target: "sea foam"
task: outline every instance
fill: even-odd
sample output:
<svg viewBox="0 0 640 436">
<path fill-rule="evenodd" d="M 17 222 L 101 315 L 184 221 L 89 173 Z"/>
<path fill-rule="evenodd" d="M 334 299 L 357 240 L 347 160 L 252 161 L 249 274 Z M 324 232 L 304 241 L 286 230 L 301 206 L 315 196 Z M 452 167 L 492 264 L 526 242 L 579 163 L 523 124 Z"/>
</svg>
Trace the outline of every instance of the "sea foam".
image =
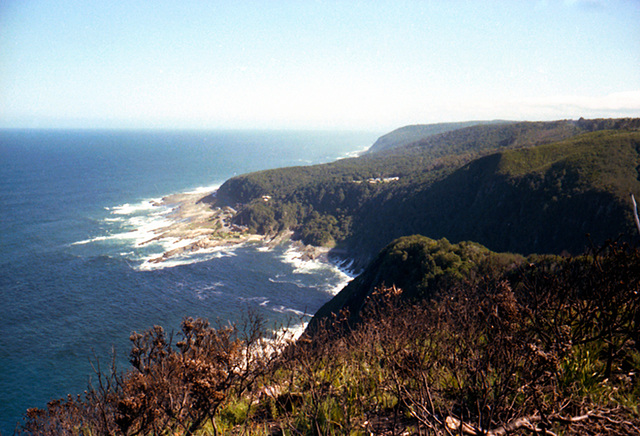
<svg viewBox="0 0 640 436">
<path fill-rule="evenodd" d="M 105 234 L 100 235 L 75 242 L 70 245 L 105 244 L 104 249 L 115 244 L 118 252 L 108 254 L 121 256 L 135 263 L 135 269 L 142 270 L 154 270 L 178 266 L 232 255 L 233 247 L 220 247 L 192 249 L 186 248 L 197 242 L 197 239 L 173 237 L 166 231 L 181 219 L 171 213 L 177 208 L 171 201 L 172 196 L 195 195 L 208 195 L 214 193 L 221 184 L 202 186 L 186 192 L 175 194 L 170 194 L 161 198 L 151 198 L 104 208 L 109 214 L 102 219 Z M 185 247 L 185 251 L 158 262 L 153 262 L 165 253 Z"/>
<path fill-rule="evenodd" d="M 135 268 L 142 271 L 148 271 L 187 265 L 219 258 L 236 256 L 234 250 L 239 246 L 226 247 L 215 247 L 186 252 L 158 262 L 153 261 L 159 257 L 159 255 L 152 255 L 137 259 L 143 262 Z"/>
<path fill-rule="evenodd" d="M 144 200 L 140 202 L 132 204 L 126 203 L 109 209 L 112 214 L 125 215 L 130 215 L 132 214 L 156 209 L 162 200 L 161 198 L 152 199 Z"/>
<path fill-rule="evenodd" d="M 338 276 L 338 281 L 335 285 L 327 287 L 324 291 L 332 295 L 336 295 L 355 277 L 348 270 L 343 268 L 324 258 L 306 259 L 303 250 L 297 245 L 291 244 L 285 251 L 281 257 L 284 262 L 294 266 L 294 274 L 314 274 L 324 270 L 329 270 Z M 269 280 L 275 282 L 271 277 Z"/>
<path fill-rule="evenodd" d="M 201 194 L 206 195 L 214 193 L 220 188 L 221 184 L 213 184 L 215 185 L 197 187 L 192 190 L 183 193 L 186 194 Z"/>
</svg>

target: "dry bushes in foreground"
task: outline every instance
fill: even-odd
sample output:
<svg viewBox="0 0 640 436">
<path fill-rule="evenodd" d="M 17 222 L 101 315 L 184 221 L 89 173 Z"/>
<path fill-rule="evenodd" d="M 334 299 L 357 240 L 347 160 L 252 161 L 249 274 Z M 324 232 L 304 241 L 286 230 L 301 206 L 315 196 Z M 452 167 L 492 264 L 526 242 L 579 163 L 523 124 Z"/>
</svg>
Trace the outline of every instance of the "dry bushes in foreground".
<svg viewBox="0 0 640 436">
<path fill-rule="evenodd" d="M 436 435 L 575 434 L 640 434 L 639 404 L 640 390 L 640 251 L 624 246 L 611 245 L 601 251 L 577 258 L 537 257 L 516 270 L 505 271 L 482 266 L 475 275 L 436 292 L 432 300 L 411 302 L 403 299 L 400 289 L 382 288 L 366 302 L 361 323 L 340 335 L 341 328 L 322 330 L 311 340 L 299 341 L 283 365 L 281 401 L 297 399 L 293 406 L 280 405 L 278 419 L 282 430 L 289 434 L 428 434 Z"/>
<path fill-rule="evenodd" d="M 50 435 L 126 435 L 195 434 L 206 426 L 216 435 L 216 426 L 212 421 L 225 402 L 244 393 L 269 366 L 269 361 L 277 355 L 274 348 L 282 348 L 282 343 L 267 337 L 263 321 L 250 313 L 241 326 L 211 327 L 207 320 L 187 318 L 183 321 L 179 335 L 180 340 L 174 345 L 161 327 L 155 326 L 142 334 L 134 332 L 131 336 L 132 347 L 129 360 L 133 368 L 124 374 L 118 374 L 114 366 L 107 372 L 96 366 L 97 386 L 93 386 L 82 396 L 49 402 L 47 409 L 30 409 L 26 415 L 27 420 L 22 430 L 25 434 Z"/>
<path fill-rule="evenodd" d="M 335 318 L 331 325 L 293 343 L 266 340 L 264 325 L 254 317 L 244 327 L 212 329 L 204 320 L 185 320 L 175 347 L 159 327 L 132 337 L 131 371 L 123 375 L 99 371 L 98 385 L 82 398 L 54 401 L 44 410 L 30 410 L 23 432 L 35 434 L 132 435 L 234 434 L 327 435 L 411 434 L 422 435 L 525 435 L 640 434 L 640 257 L 640 250 L 612 244 L 600 251 L 576 258 L 532 257 L 519 268 L 507 270 L 484 264 L 466 278 L 433 291 L 431 300 L 409 301 L 395 288 L 381 288 L 366 301 L 359 324 L 347 326 L 348 314 Z"/>
</svg>

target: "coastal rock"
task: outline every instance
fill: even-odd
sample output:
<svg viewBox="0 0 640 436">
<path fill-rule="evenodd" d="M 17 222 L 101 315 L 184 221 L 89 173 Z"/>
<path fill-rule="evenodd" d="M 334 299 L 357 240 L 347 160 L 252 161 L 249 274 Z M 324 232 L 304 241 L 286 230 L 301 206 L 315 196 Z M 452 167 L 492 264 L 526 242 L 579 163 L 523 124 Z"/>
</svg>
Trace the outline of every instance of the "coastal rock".
<svg viewBox="0 0 640 436">
<path fill-rule="evenodd" d="M 261 241 L 266 239 L 262 236 L 248 233 L 246 227 L 230 224 L 237 211 L 230 207 L 215 207 L 203 200 L 211 195 L 202 197 L 202 193 L 186 193 L 164 197 L 158 206 L 174 206 L 168 216 L 171 220 L 170 224 L 155 231 L 156 236 L 140 244 L 141 246 L 156 242 L 161 243 L 169 241 L 174 248 L 170 248 L 161 255 L 148 261 L 152 263 L 159 263 L 184 254 L 213 249 L 218 247 L 233 246 L 252 241 Z"/>
</svg>

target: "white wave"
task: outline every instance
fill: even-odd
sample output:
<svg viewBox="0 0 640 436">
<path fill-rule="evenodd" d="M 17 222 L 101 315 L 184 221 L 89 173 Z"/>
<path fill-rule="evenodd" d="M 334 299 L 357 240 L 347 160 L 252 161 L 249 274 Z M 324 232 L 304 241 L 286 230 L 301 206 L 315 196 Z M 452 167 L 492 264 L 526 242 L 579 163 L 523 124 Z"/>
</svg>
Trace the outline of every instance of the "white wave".
<svg viewBox="0 0 640 436">
<path fill-rule="evenodd" d="M 143 262 L 135 269 L 145 271 L 157 270 L 207 261 L 212 259 L 236 256 L 235 249 L 239 246 L 234 246 L 232 247 L 220 247 L 208 248 L 181 254 L 160 262 L 152 261 L 162 255 L 160 254 L 147 255 L 139 259 Z"/>
<path fill-rule="evenodd" d="M 262 296 L 255 296 L 253 297 L 237 297 L 239 301 L 244 302 L 255 302 L 259 304 L 261 306 L 265 306 L 269 301 L 266 297 Z"/>
<path fill-rule="evenodd" d="M 194 188 L 193 190 L 184 192 L 184 194 L 207 194 L 215 192 L 220 188 L 221 185 L 222 184 L 218 183 L 213 185 L 207 186 L 203 186 Z"/>
<path fill-rule="evenodd" d="M 221 282 L 222 281 L 217 281 L 201 288 L 203 290 L 209 291 L 211 290 L 215 290 L 220 288 L 226 286 L 225 283 Z"/>
<path fill-rule="evenodd" d="M 204 300 L 210 296 L 219 296 L 223 295 L 223 292 L 217 289 L 224 287 L 224 283 L 220 282 L 216 282 L 210 285 L 202 287 L 195 290 L 196 297 L 200 300 Z"/>
<path fill-rule="evenodd" d="M 340 272 L 340 279 L 338 283 L 325 289 L 326 292 L 333 296 L 337 295 L 342 289 L 348 285 L 351 280 L 353 280 L 353 277 L 346 274 L 341 271 L 337 270 Z"/>
<path fill-rule="evenodd" d="M 75 242 L 73 245 L 81 245 L 93 243 L 108 242 L 103 248 L 114 252 L 106 253 L 124 258 L 132 263 L 134 268 L 140 270 L 154 270 L 194 263 L 216 258 L 232 256 L 234 247 L 216 247 L 191 250 L 189 246 L 193 245 L 199 239 L 184 239 L 168 236 L 171 226 L 177 223 L 177 216 L 171 213 L 177 206 L 164 200 L 174 195 L 204 195 L 216 191 L 221 184 L 197 187 L 190 191 L 177 194 L 170 194 L 162 198 L 151 198 L 104 208 L 109 213 L 101 220 L 106 228 L 102 235 Z M 182 253 L 176 254 L 162 262 L 151 262 L 165 253 L 182 248 L 186 249 Z M 118 246 L 115 252 L 113 245 Z"/>
<path fill-rule="evenodd" d="M 294 281 L 286 280 L 277 280 L 272 278 L 268 278 L 268 281 L 272 283 L 279 284 L 291 284 L 299 288 L 306 288 L 307 286 Z"/>
<path fill-rule="evenodd" d="M 196 242 L 196 239 L 189 239 L 187 238 L 183 239 L 172 237 L 166 237 L 156 241 L 162 246 L 165 251 L 173 250 L 186 247 Z"/>
<path fill-rule="evenodd" d="M 324 291 L 332 295 L 336 295 L 356 276 L 342 266 L 326 260 L 318 259 L 305 259 L 304 254 L 299 248 L 292 244 L 283 254 L 282 258 L 285 263 L 291 264 L 294 268 L 293 274 L 312 274 L 317 273 L 323 270 L 330 270 L 339 277 L 336 285 L 325 288 Z M 273 282 L 278 283 L 275 279 L 268 279 Z M 283 282 L 297 284 L 290 281 L 281 281 Z"/>
<path fill-rule="evenodd" d="M 83 245 L 96 242 L 117 240 L 120 241 L 132 241 L 135 247 L 139 247 L 148 243 L 157 236 L 156 230 L 166 227 L 166 223 L 157 223 L 146 224 L 138 224 L 137 229 L 133 223 L 134 228 L 131 230 L 108 235 L 104 235 L 75 242 L 70 245 Z"/>
<path fill-rule="evenodd" d="M 369 146 L 365 146 L 361 149 L 357 150 L 349 152 L 348 152 L 343 156 L 339 157 L 338 160 L 349 158 L 356 158 L 360 156 L 366 152 L 371 147 Z"/>
<path fill-rule="evenodd" d="M 172 221 L 164 217 L 172 210 L 160 203 L 161 199 L 149 199 L 132 204 L 128 203 L 110 208 L 105 207 L 111 214 L 117 216 L 106 217 L 102 220 L 111 228 L 107 231 L 108 234 L 76 242 L 71 245 L 82 245 L 95 242 L 114 240 L 125 241 L 133 241 L 135 248 L 143 245 L 156 237 L 160 230 L 171 225 Z"/>
<path fill-rule="evenodd" d="M 162 229 L 169 227 L 172 223 L 172 221 L 161 216 L 133 216 L 125 222 L 124 228 L 126 231 L 110 235 L 108 239 L 124 240 L 131 241 L 135 247 L 141 247 L 157 241 L 153 241 L 160 234 Z"/>
<path fill-rule="evenodd" d="M 308 322 L 305 322 L 288 328 L 284 334 L 287 339 L 291 340 L 295 340 L 299 338 L 304 332 L 307 328 Z"/>
<path fill-rule="evenodd" d="M 278 327 L 274 333 L 274 338 L 266 341 L 272 344 L 274 350 L 280 350 L 288 344 L 296 340 L 303 334 L 307 327 L 309 321 L 305 321 L 289 325 L 279 328 Z"/>
<path fill-rule="evenodd" d="M 75 242 L 74 242 L 70 245 L 83 245 L 88 244 L 94 242 L 101 241 L 105 240 L 110 239 L 110 236 L 101 236 L 93 238 L 92 238 Z"/>
<path fill-rule="evenodd" d="M 353 268 L 354 260 L 355 259 L 344 259 L 346 260 L 336 261 L 338 262 L 333 262 L 340 271 L 345 274 L 353 278 L 360 274 Z"/>
<path fill-rule="evenodd" d="M 292 244 L 291 244 L 282 255 L 284 262 L 291 264 L 294 268 L 294 273 L 299 274 L 313 274 L 313 273 L 330 267 L 330 265 L 320 260 L 314 259 L 305 259 L 304 254 L 299 248 Z"/>
<path fill-rule="evenodd" d="M 123 215 L 133 215 L 131 214 L 152 210 L 161 206 L 162 199 L 161 198 L 157 199 L 153 199 L 143 200 L 139 202 L 134 204 L 126 203 L 122 205 L 114 207 L 110 209 L 112 214 Z"/>
<path fill-rule="evenodd" d="M 272 311 L 283 314 L 290 313 L 300 317 L 310 317 L 314 315 L 302 311 L 287 307 L 283 305 L 279 305 L 279 306 L 270 308 Z"/>
</svg>

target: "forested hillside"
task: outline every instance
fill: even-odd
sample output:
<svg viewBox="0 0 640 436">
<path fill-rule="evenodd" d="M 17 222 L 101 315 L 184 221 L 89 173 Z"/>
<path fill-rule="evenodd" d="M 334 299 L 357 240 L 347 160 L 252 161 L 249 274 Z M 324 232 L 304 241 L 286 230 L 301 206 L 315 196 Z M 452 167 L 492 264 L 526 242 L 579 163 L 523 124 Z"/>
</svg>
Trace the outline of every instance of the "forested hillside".
<svg viewBox="0 0 640 436">
<path fill-rule="evenodd" d="M 419 235 L 413 235 L 400 238 L 392 242 L 381 251 L 359 276 L 355 278 L 337 295 L 324 305 L 315 315 L 309 326 L 310 331 L 315 330 L 319 324 L 344 312 L 350 326 L 354 326 L 362 319 L 361 312 L 378 288 L 395 287 L 402 290 L 402 298 L 410 302 L 429 300 L 434 297 L 438 289 L 445 289 L 470 277 L 483 274 L 489 269 L 498 270 L 506 275 L 507 271 L 522 265 L 525 261 L 524 256 L 508 253 L 496 253 L 477 243 L 468 241 L 452 244 L 447 239 L 435 240 Z"/>
<path fill-rule="evenodd" d="M 640 274 L 640 249 L 619 239 L 637 240 L 629 193 L 640 194 L 640 119 L 484 124 L 431 135 L 412 143 L 329 164 L 267 171 L 233 178 L 221 187 L 217 196 L 205 201 L 237 207 L 236 224 L 270 235 L 293 229 L 304 242 L 334 246 L 334 253 L 356 260 L 364 271 L 316 313 L 303 336 L 293 341 L 286 328 L 271 328 L 250 312 L 239 325 L 212 327 L 206 320 L 186 318 L 175 341 L 159 326 L 131 335 L 130 369 L 124 372 L 96 367 L 96 382 L 82 395 L 51 401 L 44 409 L 29 409 L 21 432 L 41 435 L 228 434 L 419 435 L 640 434 Z"/>
<path fill-rule="evenodd" d="M 421 140 L 427 137 L 450 131 L 481 124 L 497 123 L 498 121 L 491 122 L 483 121 L 471 121 L 467 122 L 445 123 L 404 126 L 380 137 L 369 149 L 367 153 L 373 153 L 404 146 Z"/>
<path fill-rule="evenodd" d="M 354 259 L 356 268 L 362 268 L 389 242 L 403 235 L 420 234 L 435 238 L 445 237 L 454 242 L 471 239 L 498 251 L 559 253 L 565 251 L 580 253 L 591 243 L 599 244 L 608 238 L 629 233 L 632 223 L 629 193 L 640 194 L 638 178 L 640 132 L 640 119 L 580 120 L 576 121 L 530 122 L 481 124 L 438 133 L 423 129 L 411 130 L 428 132 L 426 137 L 400 146 L 387 145 L 379 151 L 359 157 L 321 165 L 270 170 L 232 178 L 221 187 L 214 202 L 239 208 L 235 223 L 266 235 L 291 229 L 304 243 L 334 247 L 333 256 Z"/>
<path fill-rule="evenodd" d="M 421 234 L 436 238 L 446 237 L 453 241 L 475 240 L 494 250 L 523 253 L 580 253 L 591 244 L 601 244 L 608 238 L 634 234 L 630 193 L 640 193 L 637 168 L 640 164 L 640 132 L 618 132 L 606 131 L 586 134 L 564 141 L 537 147 L 494 154 L 474 161 L 431 185 L 416 185 L 400 189 L 369 207 L 377 213 L 360 215 L 346 244 L 356 257 L 358 250 L 376 252 L 389 241 L 406 234 Z M 385 219 L 395 211 L 402 211 L 393 222 Z"/>
</svg>

